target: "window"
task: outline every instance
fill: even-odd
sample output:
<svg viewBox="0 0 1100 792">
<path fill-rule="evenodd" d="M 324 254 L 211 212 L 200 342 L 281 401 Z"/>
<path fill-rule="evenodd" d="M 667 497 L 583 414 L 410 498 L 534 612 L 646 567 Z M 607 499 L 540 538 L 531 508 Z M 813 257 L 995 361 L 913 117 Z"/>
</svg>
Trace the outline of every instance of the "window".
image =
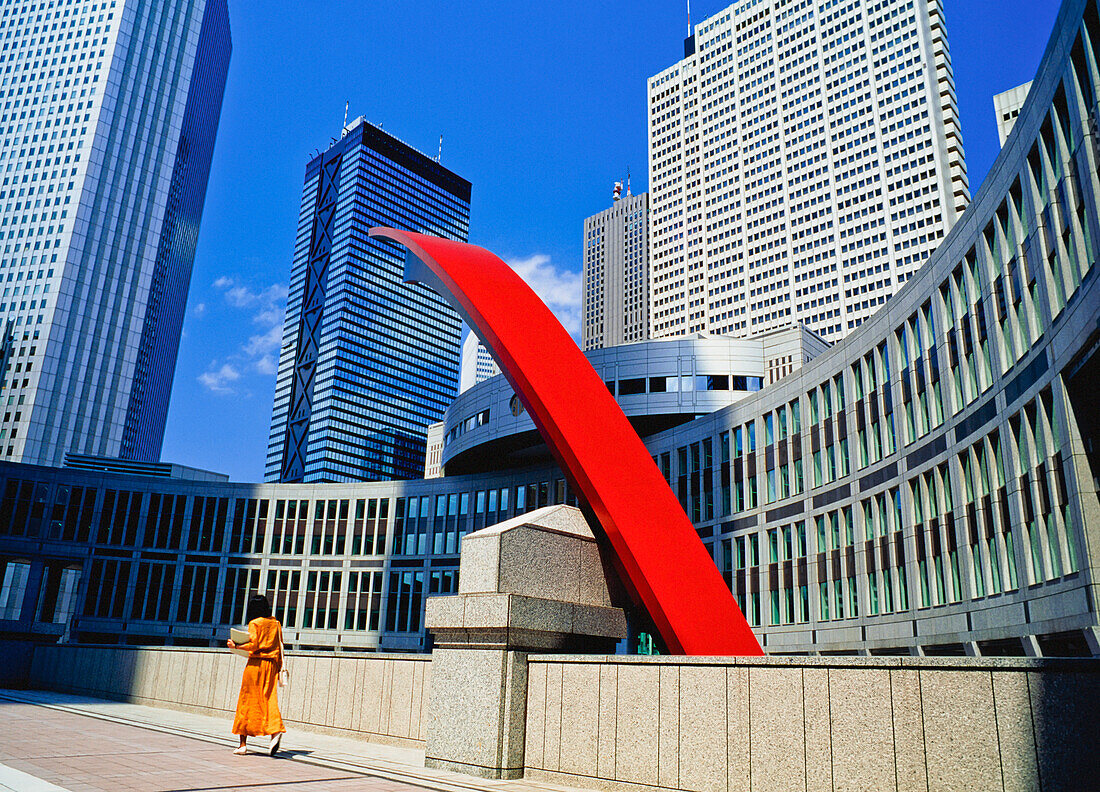
<svg viewBox="0 0 1100 792">
<path fill-rule="evenodd" d="M 0 581 L 0 619 L 15 620 L 19 619 L 26 590 L 29 574 L 30 564 L 22 561 L 10 561 L 3 564 Z"/>
</svg>

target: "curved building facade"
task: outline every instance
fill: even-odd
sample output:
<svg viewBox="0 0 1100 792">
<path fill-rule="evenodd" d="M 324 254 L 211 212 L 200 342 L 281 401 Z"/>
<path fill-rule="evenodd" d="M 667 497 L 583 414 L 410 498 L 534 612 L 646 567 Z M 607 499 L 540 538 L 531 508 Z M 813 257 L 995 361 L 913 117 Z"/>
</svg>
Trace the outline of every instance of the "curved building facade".
<svg viewBox="0 0 1100 792">
<path fill-rule="evenodd" d="M 668 378 L 688 376 L 681 367 L 668 370 L 641 345 L 604 350 L 592 361 L 617 393 L 769 653 L 1099 654 L 1097 576 L 1100 571 L 1100 423 L 1096 408 L 1100 377 L 1100 297 L 1096 265 L 1100 231 L 1097 129 L 1100 39 L 1096 0 L 1067 0 L 1016 125 L 973 202 L 928 262 L 881 310 L 839 344 L 761 390 L 726 394 L 728 404 L 701 403 L 692 378 L 692 406 L 666 404 Z M 268 590 L 294 644 L 366 650 L 427 648 L 421 621 L 425 596 L 456 590 L 460 536 L 529 509 L 572 499 L 562 475 L 537 456 L 507 456 L 537 446 L 511 406 L 510 390 L 499 377 L 465 392 L 448 412 L 447 432 L 475 420 L 443 450 L 450 476 L 428 480 L 354 484 L 266 485 L 168 480 L 0 463 L 0 632 L 115 642 L 209 643 L 240 619 L 248 591 Z M 757 376 L 729 357 L 729 371 L 691 370 L 690 376 Z M 673 426 L 640 423 L 652 415 L 679 416 Z M 623 382 L 642 379 L 646 392 L 623 393 Z M 651 385 L 665 377 L 664 394 Z"/>
</svg>

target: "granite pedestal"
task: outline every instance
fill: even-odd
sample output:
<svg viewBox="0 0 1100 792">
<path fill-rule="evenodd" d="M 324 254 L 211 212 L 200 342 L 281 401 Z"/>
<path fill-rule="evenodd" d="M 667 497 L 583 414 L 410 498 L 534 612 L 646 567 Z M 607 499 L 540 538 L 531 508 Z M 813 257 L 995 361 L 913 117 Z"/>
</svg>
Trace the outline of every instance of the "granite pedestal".
<svg viewBox="0 0 1100 792">
<path fill-rule="evenodd" d="M 517 778 L 523 776 L 528 657 L 529 652 L 579 652 L 610 653 L 626 633 L 625 613 L 612 602 L 609 574 L 592 531 L 578 508 L 553 505 L 465 536 L 461 550 L 459 594 L 428 599 L 425 621 L 435 640 L 432 661 L 432 684 L 428 703 L 425 764 L 488 778 Z"/>
</svg>

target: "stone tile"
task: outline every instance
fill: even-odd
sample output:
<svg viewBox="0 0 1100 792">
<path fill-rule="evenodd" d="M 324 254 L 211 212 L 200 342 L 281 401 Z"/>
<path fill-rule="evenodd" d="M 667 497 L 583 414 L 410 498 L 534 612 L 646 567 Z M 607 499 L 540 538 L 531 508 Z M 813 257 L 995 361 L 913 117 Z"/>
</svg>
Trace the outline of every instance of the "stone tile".
<svg viewBox="0 0 1100 792">
<path fill-rule="evenodd" d="M 460 623 L 464 628 L 490 628 L 508 626 L 510 599 L 509 595 L 476 595 L 451 598 L 464 608 Z"/>
<path fill-rule="evenodd" d="M 427 663 L 411 662 L 410 666 L 412 674 L 412 686 L 409 715 L 408 736 L 413 739 L 421 739 L 420 734 L 421 719 L 423 708 L 422 704 L 424 693 L 424 669 Z"/>
<path fill-rule="evenodd" d="M 422 662 L 420 664 L 424 681 L 421 698 L 419 703 L 420 711 L 418 735 L 419 740 L 424 740 L 426 735 L 425 728 L 427 709 L 427 705 L 430 695 L 432 674 L 430 662 Z"/>
<path fill-rule="evenodd" d="M 545 599 L 535 599 L 524 596 L 509 596 L 508 626 L 513 629 L 520 629 L 544 631 L 568 631 L 572 625 L 573 607 L 568 602 Z"/>
<path fill-rule="evenodd" d="M 807 792 L 833 792 L 833 751 L 829 671 L 823 668 L 802 668 L 802 677 L 804 704 L 804 726 L 806 738 L 805 748 L 806 764 L 805 776 Z"/>
<path fill-rule="evenodd" d="M 216 654 L 211 652 L 203 654 L 195 665 L 194 672 L 188 675 L 189 682 L 185 682 L 184 695 L 189 701 L 193 701 L 196 705 L 208 708 L 213 707 L 211 679 Z"/>
<path fill-rule="evenodd" d="M 106 649 L 96 649 L 87 651 L 86 656 L 86 663 L 82 679 L 82 685 L 94 695 L 110 694 L 107 683 L 108 669 L 106 662 Z"/>
<path fill-rule="evenodd" d="M 391 698 L 392 690 L 392 664 L 391 660 L 384 660 L 381 679 L 381 689 L 379 707 L 378 733 L 388 735 L 390 734 L 390 715 L 392 704 Z"/>
<path fill-rule="evenodd" d="M 750 760 L 749 685 L 749 668 L 732 666 L 726 668 L 727 752 L 727 789 L 731 792 L 749 792 L 751 779 Z"/>
<path fill-rule="evenodd" d="M 1100 707 L 1100 674 L 1090 673 L 1050 672 L 1028 674 L 1040 775 L 1044 789 L 1073 790 L 1092 788 L 1100 776 L 1100 753 L 1097 749 L 1095 724 Z"/>
<path fill-rule="evenodd" d="M 992 789 L 1001 787 L 1001 774 L 992 691 L 991 674 L 987 671 L 922 670 L 920 677 L 925 730 L 925 742 L 929 792 L 966 788 L 977 789 Z"/>
<path fill-rule="evenodd" d="M 612 603 L 608 588 L 608 580 L 610 575 L 617 574 L 605 566 L 597 544 L 593 542 L 590 547 L 587 543 L 579 545 L 579 560 L 577 574 L 577 594 L 575 602 L 606 607 L 611 607 Z"/>
<path fill-rule="evenodd" d="M 494 592 L 499 591 L 499 569 L 500 565 L 499 540 L 495 535 L 479 536 L 475 533 L 463 538 L 460 558 L 459 593 Z"/>
<path fill-rule="evenodd" d="M 525 743 L 525 766 L 534 768 L 545 769 L 544 753 L 546 706 L 546 663 L 531 662 L 528 671 L 528 694 Z"/>
<path fill-rule="evenodd" d="M 611 637 L 621 639 L 626 637 L 627 631 L 625 615 L 622 609 L 598 607 L 582 605 L 573 605 L 572 624 L 573 631 L 583 635 Z"/>
<path fill-rule="evenodd" d="M 62 688 L 76 692 L 83 692 L 92 693 L 92 684 L 89 678 L 90 670 L 90 652 L 77 652 L 72 664 L 72 674 L 70 680 L 65 680 L 62 673 Z"/>
<path fill-rule="evenodd" d="M 866 789 L 892 789 L 896 787 L 890 679 L 888 669 L 858 668 L 854 669 L 832 669 L 828 670 L 833 774 L 833 789 L 837 792 Z"/>
<path fill-rule="evenodd" d="M 235 711 L 243 677 L 244 659 L 227 652 L 226 654 L 217 656 L 216 661 L 216 673 L 218 689 L 217 701 L 219 706 L 230 712 Z"/>
<path fill-rule="evenodd" d="M 153 650 L 141 649 L 142 653 L 150 657 L 151 672 L 148 677 L 149 683 L 144 693 L 145 697 L 153 701 L 163 701 L 163 692 L 167 683 L 168 669 L 168 653 Z"/>
<path fill-rule="evenodd" d="M 428 712 L 426 758 L 486 768 L 498 766 L 501 704 L 505 655 L 504 651 L 467 649 L 459 650 L 437 649 L 433 654 L 433 685 Z"/>
<path fill-rule="evenodd" d="M 563 699 L 564 671 L 562 663 L 547 663 L 546 668 L 546 683 L 544 750 L 543 764 L 547 770 L 556 771 L 560 770 L 562 743 Z"/>
<path fill-rule="evenodd" d="M 427 599 L 425 614 L 425 623 L 428 628 L 461 626 L 463 622 L 464 603 L 469 598 L 452 596 L 432 596 Z"/>
<path fill-rule="evenodd" d="M 997 730 L 1005 792 L 1024 792 L 1040 788 L 1040 783 L 1027 675 L 1023 673 L 993 672 L 992 677 Z"/>
<path fill-rule="evenodd" d="M 618 669 L 616 756 L 616 780 L 654 785 L 658 782 L 658 711 L 659 695 L 658 666 L 623 664 Z"/>
<path fill-rule="evenodd" d="M 357 728 L 362 732 L 373 733 L 380 733 L 380 720 L 382 701 L 382 682 L 384 666 L 384 660 L 370 659 L 365 661 L 359 677 L 359 683 L 362 695 L 359 709 L 360 717 L 360 722 Z"/>
<path fill-rule="evenodd" d="M 136 697 L 143 698 L 147 695 L 147 691 L 152 683 L 150 678 L 153 672 L 152 657 L 148 653 L 138 650 L 133 650 L 127 653 L 132 657 L 132 680 L 128 696 L 131 698 Z M 79 668 L 79 658 L 75 662 Z"/>
<path fill-rule="evenodd" d="M 194 702 L 194 693 L 193 688 L 185 693 L 185 680 L 189 678 L 193 680 L 193 669 L 188 667 L 198 658 L 192 659 L 188 654 L 180 652 L 166 653 L 165 683 L 162 689 L 166 701 L 178 704 Z"/>
<path fill-rule="evenodd" d="M 719 666 L 682 666 L 679 675 L 680 724 L 678 749 L 679 767 L 678 788 L 700 792 L 725 789 L 727 784 L 726 668 Z M 662 706 L 664 702 L 664 686 L 662 677 Z"/>
<path fill-rule="evenodd" d="M 669 788 L 679 788 L 680 701 L 679 676 L 680 670 L 678 666 L 662 665 L 659 669 L 659 687 L 658 694 L 659 702 L 658 725 L 658 783 Z M 687 723 L 684 728 L 691 728 Z"/>
<path fill-rule="evenodd" d="M 413 689 L 413 668 L 409 662 L 392 661 L 392 672 L 389 735 L 404 737 L 410 736 L 411 713 Z"/>
<path fill-rule="evenodd" d="M 330 686 L 333 661 L 330 657 L 319 656 L 311 659 L 314 667 L 313 672 L 313 684 L 308 697 L 309 704 L 308 721 L 313 724 L 324 725 L 328 724 L 329 708 L 333 700 L 332 691 Z"/>
<path fill-rule="evenodd" d="M 894 752 L 896 764 L 897 792 L 926 792 L 928 787 L 924 743 L 924 728 L 921 697 L 919 671 L 891 669 L 890 675 L 893 715 Z"/>
<path fill-rule="evenodd" d="M 505 674 L 503 682 L 503 696 L 501 764 L 503 778 L 518 778 L 522 776 L 524 764 L 525 725 L 528 687 L 528 653 L 509 650 L 505 656 Z"/>
<path fill-rule="evenodd" d="M 611 779 L 615 777 L 616 769 L 616 753 L 615 749 L 617 725 L 617 684 L 618 666 L 610 663 L 599 664 L 597 760 L 597 777 L 604 779 Z"/>
<path fill-rule="evenodd" d="M 561 721 L 560 771 L 585 776 L 597 776 L 597 762 L 599 731 L 600 700 L 599 696 L 601 664 L 562 663 L 562 711 L 567 714 Z"/>
<path fill-rule="evenodd" d="M 499 590 L 538 598 L 572 602 L 580 595 L 578 580 L 580 563 L 579 548 L 581 541 L 574 537 L 523 527 L 502 532 L 500 538 L 499 577 Z"/>
<path fill-rule="evenodd" d="M 355 674 L 360 661 L 345 657 L 340 657 L 335 666 L 335 678 L 333 686 L 333 694 L 334 708 L 330 723 L 334 728 L 343 729 L 351 729 L 356 702 L 355 689 Z"/>
<path fill-rule="evenodd" d="M 752 788 L 779 792 L 804 789 L 805 774 L 803 700 L 800 668 L 751 667 L 749 671 L 750 720 L 749 730 Z"/>
</svg>

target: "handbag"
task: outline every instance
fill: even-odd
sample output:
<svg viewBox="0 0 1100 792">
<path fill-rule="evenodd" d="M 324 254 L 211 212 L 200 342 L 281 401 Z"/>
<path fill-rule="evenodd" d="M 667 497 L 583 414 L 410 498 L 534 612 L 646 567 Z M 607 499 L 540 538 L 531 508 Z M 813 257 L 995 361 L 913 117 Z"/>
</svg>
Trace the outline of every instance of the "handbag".
<svg viewBox="0 0 1100 792">
<path fill-rule="evenodd" d="M 285 649 L 282 638 L 281 627 L 280 630 L 280 648 L 281 668 L 278 674 L 278 686 L 284 688 L 288 687 L 290 683 L 290 675 L 287 666 Z"/>
</svg>

